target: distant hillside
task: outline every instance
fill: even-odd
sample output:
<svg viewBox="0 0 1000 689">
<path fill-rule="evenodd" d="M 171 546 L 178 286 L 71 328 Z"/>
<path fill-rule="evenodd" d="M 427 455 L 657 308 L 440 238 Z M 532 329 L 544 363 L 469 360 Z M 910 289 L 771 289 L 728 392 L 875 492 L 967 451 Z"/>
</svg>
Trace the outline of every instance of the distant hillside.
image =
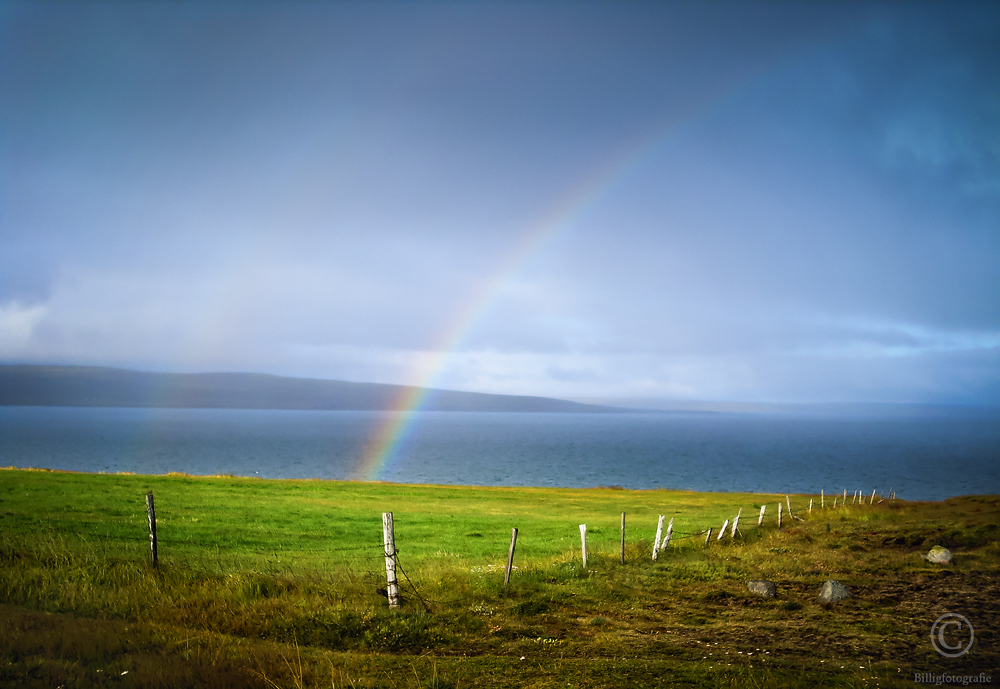
<svg viewBox="0 0 1000 689">
<path fill-rule="evenodd" d="M 0 365 L 0 406 L 60 406 L 265 409 L 312 410 L 385 410 L 403 392 L 415 389 L 394 385 L 294 378 L 261 374 L 235 373 L 176 374 L 143 372 L 110 368 L 65 366 Z M 432 411 L 553 412 L 618 412 L 623 410 L 542 397 L 501 395 L 439 390 L 430 390 L 422 409 Z"/>
<path fill-rule="evenodd" d="M 877 417 L 881 418 L 922 416 L 927 417 L 965 417 L 1000 416 L 1000 408 L 983 406 L 918 403 L 841 402 L 819 403 L 771 403 L 673 399 L 663 398 L 576 398 L 575 402 L 639 411 L 673 413 L 725 413 L 787 415 L 802 416 Z"/>
</svg>

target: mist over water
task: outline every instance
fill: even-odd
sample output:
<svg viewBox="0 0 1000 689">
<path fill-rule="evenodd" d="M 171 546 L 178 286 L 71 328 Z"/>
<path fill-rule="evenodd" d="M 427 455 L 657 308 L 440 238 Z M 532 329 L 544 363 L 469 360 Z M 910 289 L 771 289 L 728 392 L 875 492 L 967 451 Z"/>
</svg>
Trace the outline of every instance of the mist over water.
<svg viewBox="0 0 1000 689">
<path fill-rule="evenodd" d="M 688 489 L 706 491 L 787 492 L 895 491 L 903 499 L 940 499 L 963 494 L 1000 493 L 1000 417 L 995 413 L 970 410 L 923 415 L 831 415 L 664 413 L 588 414 L 421 412 L 414 431 L 380 475 L 391 482 L 478 485 L 587 487 L 615 485 L 635 489 Z M 92 472 L 223 474 L 269 478 L 352 479 L 366 444 L 382 418 L 377 412 L 35 407 L 0 407 L 0 465 Z"/>
</svg>

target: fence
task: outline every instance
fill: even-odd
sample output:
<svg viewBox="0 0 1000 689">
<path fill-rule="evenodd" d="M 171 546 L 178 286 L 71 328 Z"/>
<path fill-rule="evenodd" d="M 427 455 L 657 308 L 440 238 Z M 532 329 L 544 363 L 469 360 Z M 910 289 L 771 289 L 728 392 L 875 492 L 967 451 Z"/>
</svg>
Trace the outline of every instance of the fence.
<svg viewBox="0 0 1000 689">
<path fill-rule="evenodd" d="M 383 535 L 382 544 L 343 548 L 325 548 L 323 552 L 352 552 L 380 550 L 381 553 L 368 556 L 372 559 L 384 559 L 386 572 L 386 594 L 390 609 L 397 609 L 400 604 L 398 570 L 424 605 L 427 605 L 400 564 L 398 551 L 395 544 L 395 526 L 392 512 L 384 512 L 382 516 Z M 674 530 L 674 520 L 672 516 L 664 534 L 663 527 L 665 515 L 659 515 L 652 546 L 652 560 L 656 561 L 672 542 L 704 536 L 704 547 L 710 547 L 713 533 L 719 542 L 728 536 L 731 541 L 744 534 L 739 527 L 743 509 L 741 506 L 731 521 L 727 518 L 716 533 L 713 526 L 695 532 L 680 532 Z M 152 567 L 159 567 L 159 546 L 163 543 L 158 536 L 154 497 L 151 491 L 145 495 L 147 511 L 149 553 Z M 870 496 L 857 489 L 851 496 L 851 505 L 875 504 L 888 500 L 894 503 L 896 496 L 892 488 L 885 494 L 879 495 L 876 488 Z M 801 516 L 794 513 L 789 495 L 785 495 L 784 505 L 779 499 L 776 512 L 776 526 L 783 529 L 786 509 L 788 519 L 802 520 Z M 504 572 L 504 586 L 509 586 L 514 560 L 519 529 L 515 527 L 512 531 L 506 566 Z M 620 562 L 625 565 L 626 529 L 626 512 L 621 512 Z M 587 567 L 587 524 L 580 524 L 582 566 Z M 848 492 L 845 488 L 841 494 L 835 496 L 831 509 L 846 508 L 848 504 Z M 760 507 L 757 523 L 758 530 L 764 527 L 767 504 Z M 142 540 L 146 539 L 106 535 L 90 534 L 102 538 L 120 538 L 126 540 Z M 819 509 L 827 510 L 825 491 L 821 491 Z M 807 513 L 811 514 L 814 509 L 814 498 L 810 498 Z"/>
</svg>

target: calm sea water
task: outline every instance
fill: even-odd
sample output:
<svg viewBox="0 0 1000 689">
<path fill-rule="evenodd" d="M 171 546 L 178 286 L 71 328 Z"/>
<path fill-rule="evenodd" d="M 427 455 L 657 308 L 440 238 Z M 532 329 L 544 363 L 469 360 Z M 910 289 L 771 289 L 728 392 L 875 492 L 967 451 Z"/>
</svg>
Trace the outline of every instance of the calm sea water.
<svg viewBox="0 0 1000 689">
<path fill-rule="evenodd" d="M 896 417 L 798 416 L 733 414 L 633 413 L 611 414 L 465 413 L 431 412 L 420 414 L 416 429 L 382 477 L 387 481 L 443 484 L 586 487 L 615 485 L 639 489 L 688 489 L 709 491 L 792 492 L 895 490 L 906 499 L 939 499 L 962 494 L 1000 493 L 1000 415 L 977 413 Z M 94 472 L 228 474 L 274 478 L 351 479 L 366 442 L 382 417 L 374 412 L 0 407 L 0 465 Z"/>
</svg>

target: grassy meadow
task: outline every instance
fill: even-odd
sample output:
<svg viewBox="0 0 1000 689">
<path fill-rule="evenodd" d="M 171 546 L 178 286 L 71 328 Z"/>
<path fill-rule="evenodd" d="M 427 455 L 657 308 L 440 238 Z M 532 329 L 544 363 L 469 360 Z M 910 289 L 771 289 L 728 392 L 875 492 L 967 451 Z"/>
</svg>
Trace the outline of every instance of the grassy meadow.
<svg viewBox="0 0 1000 689">
<path fill-rule="evenodd" d="M 1000 683 L 997 625 L 1000 618 L 1000 496 L 973 496 L 938 502 L 885 501 L 820 509 L 818 496 L 790 496 L 796 517 L 777 529 L 775 508 L 784 495 L 595 489 L 490 488 L 220 477 L 105 475 L 2 469 L 0 473 L 0 686 L 79 687 L 471 687 L 479 686 L 874 687 L 913 686 L 915 673 L 990 675 Z M 971 652 L 955 660 L 941 657 L 930 647 L 930 625 L 944 612 L 963 613 L 976 629 Z M 393 511 L 403 600 L 401 611 L 387 609 L 380 514 Z M 155 495 L 160 564 L 149 563 L 145 493 Z M 650 558 L 659 514 L 674 518 L 674 540 L 655 562 Z M 815 600 L 824 580 L 845 583 L 854 596 L 834 605 Z M 740 532 L 705 544 L 703 529 L 718 528 L 742 509 Z M 519 529 L 514 575 L 505 589 L 503 575 L 512 526 Z M 937 543 L 953 550 L 954 564 L 934 566 L 920 556 Z M 777 582 L 777 598 L 759 598 L 746 589 L 751 578 Z M 580 523 L 588 524 L 588 565 L 580 564 Z M 625 564 L 620 563 L 620 514 L 627 512 Z M 768 505 L 763 529 L 756 526 L 760 505 Z"/>
</svg>

